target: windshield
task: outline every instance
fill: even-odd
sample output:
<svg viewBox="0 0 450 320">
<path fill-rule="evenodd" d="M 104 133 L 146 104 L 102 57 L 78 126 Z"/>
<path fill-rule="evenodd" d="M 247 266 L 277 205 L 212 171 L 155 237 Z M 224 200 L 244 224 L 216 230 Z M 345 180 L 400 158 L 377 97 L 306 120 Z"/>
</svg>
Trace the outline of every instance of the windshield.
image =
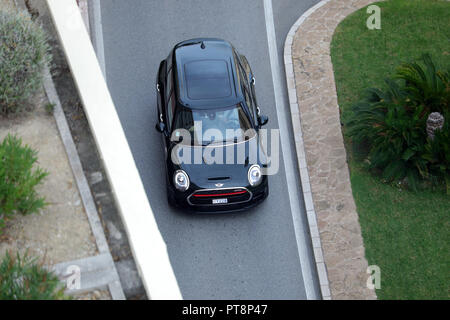
<svg viewBox="0 0 450 320">
<path fill-rule="evenodd" d="M 239 104 L 229 107 L 214 109 L 208 109 L 194 110 L 182 107 L 177 111 L 174 122 L 174 130 L 175 136 L 179 136 L 177 130 L 184 129 L 189 132 L 191 139 L 191 143 L 198 145 L 207 145 L 211 143 L 236 142 L 249 138 L 249 131 L 248 130 L 252 128 L 249 120 L 241 105 Z M 247 137 L 245 134 L 247 130 Z"/>
</svg>

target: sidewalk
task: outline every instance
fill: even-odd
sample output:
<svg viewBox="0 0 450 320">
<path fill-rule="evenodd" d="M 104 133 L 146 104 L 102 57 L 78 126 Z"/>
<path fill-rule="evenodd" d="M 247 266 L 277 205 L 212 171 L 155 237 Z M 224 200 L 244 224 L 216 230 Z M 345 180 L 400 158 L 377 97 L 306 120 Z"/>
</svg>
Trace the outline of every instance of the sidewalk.
<svg viewBox="0 0 450 320">
<path fill-rule="evenodd" d="M 9 250 L 16 252 L 27 252 L 32 256 L 43 260 L 46 266 L 55 271 L 56 275 L 64 282 L 73 266 L 77 266 L 80 273 L 80 288 L 67 289 L 66 293 L 77 299 L 98 300 L 121 299 L 125 298 L 113 260 L 108 247 L 98 214 L 93 203 L 91 192 L 87 184 L 73 140 L 49 71 L 45 69 L 42 90 L 30 100 L 35 110 L 21 116 L 0 119 L 0 139 L 10 133 L 17 134 L 24 142 L 38 151 L 38 165 L 47 170 L 49 175 L 43 184 L 39 186 L 38 191 L 50 204 L 39 213 L 25 216 L 18 215 L 9 221 L 4 236 L 0 241 L 0 255 Z M 26 3 L 21 0 L 0 0 L 0 7 L 26 12 Z M 53 113 L 45 109 L 49 103 L 55 107 Z"/>
<path fill-rule="evenodd" d="M 366 272 L 368 264 L 365 257 L 363 240 L 351 188 L 345 148 L 341 131 L 340 116 L 330 52 L 330 44 L 335 29 L 344 18 L 353 12 L 375 1 L 372 0 L 327 0 L 321 2 L 302 16 L 291 29 L 287 37 L 284 55 L 290 104 L 302 185 L 313 241 L 314 250 L 322 291 L 324 298 L 331 295 L 331 299 L 376 299 L 375 291 L 366 288 L 366 282 L 369 276 Z M 321 236 L 314 238 L 314 230 Z"/>
</svg>

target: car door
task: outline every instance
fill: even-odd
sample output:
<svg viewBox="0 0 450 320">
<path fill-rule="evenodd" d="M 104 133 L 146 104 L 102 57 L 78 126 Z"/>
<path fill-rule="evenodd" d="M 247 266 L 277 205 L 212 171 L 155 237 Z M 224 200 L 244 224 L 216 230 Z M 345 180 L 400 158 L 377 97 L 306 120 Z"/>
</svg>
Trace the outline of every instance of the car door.
<svg viewBox="0 0 450 320">
<path fill-rule="evenodd" d="M 157 97 L 157 121 L 161 122 L 160 115 L 162 114 L 162 110 L 165 103 L 165 84 L 166 64 L 166 60 L 162 60 L 160 64 L 158 72 L 156 81 Z"/>
<path fill-rule="evenodd" d="M 254 78 L 253 79 L 253 74 L 247 59 L 244 55 L 241 54 L 239 57 L 240 59 L 241 65 L 247 76 L 247 80 L 250 84 Z"/>
<path fill-rule="evenodd" d="M 242 89 L 245 101 L 248 108 L 255 127 L 258 127 L 257 116 L 257 109 L 256 102 L 254 99 L 251 87 L 251 79 L 253 79 L 253 76 L 249 67 L 245 68 L 242 59 L 243 56 L 246 62 L 245 56 L 241 55 L 238 64 L 238 68 L 240 76 L 242 83 Z"/>
<path fill-rule="evenodd" d="M 249 87 L 253 102 L 255 110 L 256 117 L 260 116 L 260 110 L 257 101 L 256 96 L 255 85 L 256 81 L 253 74 L 249 63 L 247 59 L 244 55 L 240 55 L 240 59 L 242 64 L 242 66 L 245 71 L 247 75 L 247 79 L 249 84 Z"/>
<path fill-rule="evenodd" d="M 174 78 L 173 71 L 174 73 L 173 67 L 169 67 L 166 78 L 166 101 L 165 105 L 164 114 L 163 114 L 167 130 L 170 133 L 172 129 L 172 126 L 175 109 L 176 103 L 176 99 L 174 89 L 175 91 L 174 84 Z"/>
<path fill-rule="evenodd" d="M 166 95 L 163 113 L 163 117 L 166 128 L 167 133 L 165 135 L 165 145 L 166 157 L 167 155 L 167 151 L 170 147 L 171 141 L 170 141 L 175 112 L 176 107 L 177 103 L 175 93 L 175 89 L 174 72 L 176 72 L 173 67 L 169 65 L 166 77 L 166 87 L 165 89 Z"/>
</svg>

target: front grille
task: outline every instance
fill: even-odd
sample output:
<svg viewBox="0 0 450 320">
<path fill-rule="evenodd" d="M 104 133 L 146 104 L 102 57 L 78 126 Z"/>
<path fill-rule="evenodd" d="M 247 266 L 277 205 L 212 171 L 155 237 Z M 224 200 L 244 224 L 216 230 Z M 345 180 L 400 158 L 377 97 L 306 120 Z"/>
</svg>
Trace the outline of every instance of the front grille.
<svg viewBox="0 0 450 320">
<path fill-rule="evenodd" d="M 228 180 L 231 178 L 229 177 L 211 177 L 207 179 L 210 181 L 224 180 Z"/>
<path fill-rule="evenodd" d="M 204 190 L 200 190 L 195 192 L 189 196 L 188 201 L 191 205 L 213 205 L 213 199 L 227 199 L 227 204 L 234 204 L 249 201 L 253 195 L 245 188 L 232 188 L 230 189 L 220 189 Z"/>
</svg>

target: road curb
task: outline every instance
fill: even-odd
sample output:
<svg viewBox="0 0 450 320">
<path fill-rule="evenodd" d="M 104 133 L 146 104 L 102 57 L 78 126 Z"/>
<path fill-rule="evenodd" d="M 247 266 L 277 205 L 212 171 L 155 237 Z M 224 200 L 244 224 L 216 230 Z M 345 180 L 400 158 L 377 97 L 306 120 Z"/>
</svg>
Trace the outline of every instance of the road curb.
<svg viewBox="0 0 450 320">
<path fill-rule="evenodd" d="M 285 41 L 284 50 L 284 60 L 289 101 L 293 130 L 295 138 L 295 144 L 299 171 L 300 175 L 305 206 L 307 213 L 307 217 L 310 234 L 314 253 L 314 257 L 319 279 L 322 297 L 325 300 L 331 300 L 331 295 L 327 271 L 324 259 L 320 236 L 317 223 L 317 218 L 314 206 L 311 189 L 304 145 L 301 124 L 301 119 L 298 107 L 296 85 L 292 57 L 292 46 L 294 37 L 298 29 L 308 16 L 330 1 L 331 0 L 324 0 L 309 9 L 293 24 L 288 33 Z"/>
</svg>

